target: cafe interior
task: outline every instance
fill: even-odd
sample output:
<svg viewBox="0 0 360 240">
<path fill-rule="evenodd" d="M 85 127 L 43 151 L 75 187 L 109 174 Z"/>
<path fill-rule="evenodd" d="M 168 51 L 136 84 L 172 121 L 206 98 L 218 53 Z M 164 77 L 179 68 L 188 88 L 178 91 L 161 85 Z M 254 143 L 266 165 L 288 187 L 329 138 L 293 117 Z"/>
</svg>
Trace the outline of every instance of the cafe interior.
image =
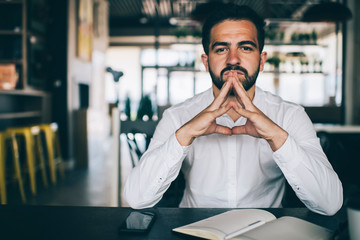
<svg viewBox="0 0 360 240">
<path fill-rule="evenodd" d="M 343 184 L 345 204 L 348 197 L 360 188 L 360 159 L 357 149 L 360 145 L 360 35 L 358 28 L 360 21 L 360 3 L 356 0 L 105 0 L 0 0 L 0 199 L 2 205 L 21 206 L 68 206 L 129 207 L 122 194 L 127 177 L 145 152 L 157 125 L 166 109 L 187 99 L 211 87 L 211 78 L 202 63 L 201 24 L 210 11 L 223 3 L 233 2 L 240 5 L 248 5 L 265 18 L 265 48 L 268 57 L 263 70 L 259 75 L 256 84 L 263 89 L 304 107 L 313 123 L 323 149 Z M 173 183 L 158 207 L 178 207 L 184 180 L 180 180 Z M 303 207 L 294 196 L 289 195 L 290 206 Z"/>
</svg>

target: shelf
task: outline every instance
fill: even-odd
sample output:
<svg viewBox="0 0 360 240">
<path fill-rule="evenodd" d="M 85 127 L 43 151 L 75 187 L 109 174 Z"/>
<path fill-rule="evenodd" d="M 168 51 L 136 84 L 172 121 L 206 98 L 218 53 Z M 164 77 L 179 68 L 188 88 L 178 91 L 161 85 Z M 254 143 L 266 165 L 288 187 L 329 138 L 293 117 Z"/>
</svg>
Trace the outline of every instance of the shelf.
<svg viewBox="0 0 360 240">
<path fill-rule="evenodd" d="M 323 47 L 327 47 L 327 45 L 325 45 L 314 43 L 308 42 L 310 43 L 302 42 L 293 42 L 289 43 L 279 42 L 265 42 L 265 45 L 263 46 L 314 46 Z"/>
<path fill-rule="evenodd" d="M 0 113 L 0 120 L 9 119 L 23 118 L 40 117 L 42 116 L 41 111 L 29 111 L 27 112 L 9 113 Z"/>
<path fill-rule="evenodd" d="M 294 72 L 278 71 L 263 71 L 263 73 L 276 74 L 316 74 L 327 75 L 326 73 L 322 72 Z"/>
<path fill-rule="evenodd" d="M 22 62 L 23 60 L 18 59 L 20 60 L 12 60 L 8 59 L 10 60 L 2 59 L 0 60 L 0 64 L 19 64 L 17 65 L 24 63 Z"/>
<path fill-rule="evenodd" d="M 168 71 L 181 71 L 196 72 L 201 72 L 201 70 L 197 69 L 196 69 L 193 67 L 178 67 L 174 66 L 176 67 L 166 67 L 170 70 Z"/>
<path fill-rule="evenodd" d="M 21 90 L 23 89 L 16 90 L 18 89 L 12 90 L 1 90 L 0 88 L 0 95 L 11 95 L 28 96 L 35 96 L 41 97 L 50 95 L 47 92 L 34 90 Z"/>
<path fill-rule="evenodd" d="M 0 0 L 0 53 L 0 64 L 11 64 L 16 66 L 16 71 L 19 76 L 17 84 L 15 89 L 0 89 L 0 130 L 13 126 L 17 126 L 27 124 L 36 124 L 51 118 L 51 93 L 45 90 L 41 90 L 43 86 L 37 88 L 30 85 L 29 79 L 34 79 L 36 72 L 31 66 L 38 63 L 42 64 L 46 62 L 46 58 L 39 58 L 39 47 L 44 48 L 43 52 L 47 51 L 45 42 L 47 38 L 36 31 L 31 31 L 31 22 L 34 26 L 34 18 L 39 14 L 43 17 L 43 9 L 36 8 L 38 2 L 44 2 L 44 7 L 50 6 L 49 1 L 11 0 Z M 48 28 L 48 22 L 35 22 L 35 26 L 44 24 Z M 39 44 L 34 44 L 32 37 L 39 41 Z M 33 8 L 28 8 L 33 5 Z"/>
<path fill-rule="evenodd" d="M 17 35 L 21 36 L 22 35 L 22 31 L 20 30 L 0 30 L 0 35 Z"/>
<path fill-rule="evenodd" d="M 182 66 L 184 67 L 180 66 L 157 66 L 159 68 L 165 68 L 170 70 L 168 71 L 184 71 L 197 72 L 201 72 L 201 70 L 197 69 L 193 68 L 195 67 L 187 66 Z M 156 66 L 146 66 L 142 66 L 142 68 L 156 68 Z"/>
<path fill-rule="evenodd" d="M 0 0 L 0 4 L 22 4 L 23 2 L 23 0 Z"/>
</svg>

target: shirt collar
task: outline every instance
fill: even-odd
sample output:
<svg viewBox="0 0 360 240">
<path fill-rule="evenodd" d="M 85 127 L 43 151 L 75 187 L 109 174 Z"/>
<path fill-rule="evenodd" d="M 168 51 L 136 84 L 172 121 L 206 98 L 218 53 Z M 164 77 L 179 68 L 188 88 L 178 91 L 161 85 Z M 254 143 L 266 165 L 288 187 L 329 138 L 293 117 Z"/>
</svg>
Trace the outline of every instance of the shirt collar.
<svg viewBox="0 0 360 240">
<path fill-rule="evenodd" d="M 263 94 L 262 88 L 261 90 L 259 87 L 257 87 L 255 88 L 255 92 L 254 96 L 253 101 L 252 101 L 255 106 L 259 108 L 259 106 L 261 102 L 261 97 L 262 99 L 261 95 Z"/>
</svg>

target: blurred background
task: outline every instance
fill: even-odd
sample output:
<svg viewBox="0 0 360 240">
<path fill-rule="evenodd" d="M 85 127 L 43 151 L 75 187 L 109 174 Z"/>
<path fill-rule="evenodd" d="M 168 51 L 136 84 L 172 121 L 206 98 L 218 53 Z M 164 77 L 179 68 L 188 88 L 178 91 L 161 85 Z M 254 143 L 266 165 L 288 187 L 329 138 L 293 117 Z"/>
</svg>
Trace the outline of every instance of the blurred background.
<svg viewBox="0 0 360 240">
<path fill-rule="evenodd" d="M 257 81 L 258 86 L 285 99 L 302 105 L 312 120 L 325 152 L 344 184 L 346 194 L 358 187 L 360 180 L 357 176 L 360 169 L 359 158 L 356 150 L 360 145 L 360 102 L 359 85 L 360 37 L 356 27 L 360 22 L 360 3 L 355 0 L 241 0 L 227 1 L 189 0 L 0 0 L 0 157 L 1 200 L 3 204 L 87 205 L 110 206 L 127 206 L 121 196 L 122 187 L 128 175 L 146 149 L 156 126 L 165 109 L 211 87 L 211 80 L 202 63 L 201 24 L 209 12 L 223 3 L 231 2 L 250 6 L 266 19 L 265 51 L 269 54 L 263 70 Z"/>
</svg>

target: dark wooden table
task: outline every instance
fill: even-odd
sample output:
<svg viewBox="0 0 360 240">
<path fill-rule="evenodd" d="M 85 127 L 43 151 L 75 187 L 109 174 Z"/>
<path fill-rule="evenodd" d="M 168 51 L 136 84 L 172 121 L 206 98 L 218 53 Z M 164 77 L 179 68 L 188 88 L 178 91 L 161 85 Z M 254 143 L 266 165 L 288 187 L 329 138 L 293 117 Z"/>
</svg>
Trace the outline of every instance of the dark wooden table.
<svg viewBox="0 0 360 240">
<path fill-rule="evenodd" d="M 44 239 L 48 240 L 57 239 L 77 239 L 81 240 L 100 239 L 108 240 L 115 239 L 159 239 L 163 240 L 174 239 L 193 239 L 195 238 L 172 232 L 173 228 L 194 222 L 229 210 L 230 209 L 179 208 L 153 208 L 148 210 L 156 212 L 157 218 L 149 233 L 145 235 L 133 235 L 125 234 L 119 235 L 118 228 L 121 223 L 128 215 L 133 210 L 129 208 L 103 207 L 82 207 L 60 206 L 28 206 L 0 205 L 0 240 L 11 239 Z M 292 216 L 304 219 L 335 231 L 343 221 L 345 221 L 346 215 L 341 212 L 336 215 L 331 217 L 319 215 L 312 212 L 305 208 L 279 208 L 275 209 L 265 209 L 271 212 L 277 217 L 286 216 Z"/>
</svg>

